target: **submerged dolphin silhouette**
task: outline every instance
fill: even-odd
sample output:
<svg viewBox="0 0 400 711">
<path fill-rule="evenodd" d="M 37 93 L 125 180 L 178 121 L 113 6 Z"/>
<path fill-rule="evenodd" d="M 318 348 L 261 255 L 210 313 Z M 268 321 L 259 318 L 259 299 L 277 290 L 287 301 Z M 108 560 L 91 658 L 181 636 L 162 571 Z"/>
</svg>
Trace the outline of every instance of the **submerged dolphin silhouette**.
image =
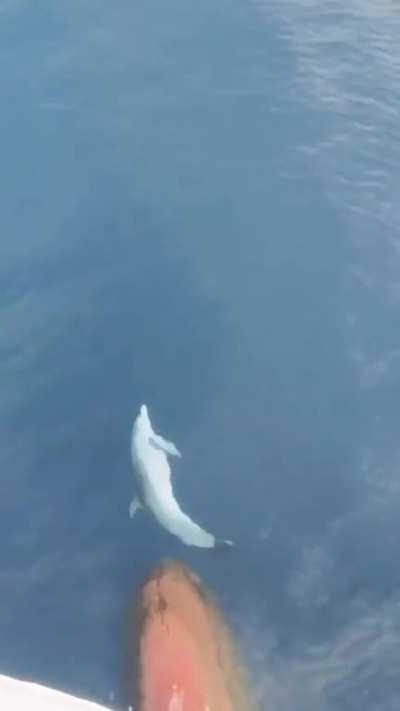
<svg viewBox="0 0 400 711">
<path fill-rule="evenodd" d="M 132 499 L 129 512 L 132 519 L 139 508 L 146 507 L 150 509 L 156 519 L 165 529 L 188 545 L 206 548 L 224 547 L 233 545 L 232 541 L 216 539 L 214 535 L 204 530 L 182 511 L 174 496 L 171 481 L 171 472 L 167 455 L 181 457 L 181 453 L 172 442 L 168 441 L 153 431 L 146 405 L 142 405 L 138 416 L 134 421 L 131 440 L 131 455 L 140 495 Z"/>
</svg>

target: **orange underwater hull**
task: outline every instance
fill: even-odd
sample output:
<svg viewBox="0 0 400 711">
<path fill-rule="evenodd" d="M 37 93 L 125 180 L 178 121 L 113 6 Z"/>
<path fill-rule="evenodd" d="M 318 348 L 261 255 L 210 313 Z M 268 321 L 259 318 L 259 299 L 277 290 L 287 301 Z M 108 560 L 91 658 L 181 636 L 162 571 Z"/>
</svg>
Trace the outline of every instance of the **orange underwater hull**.
<svg viewBox="0 0 400 711">
<path fill-rule="evenodd" d="M 230 633 L 214 603 L 197 578 L 183 565 L 171 562 L 163 564 L 156 569 L 141 590 L 136 617 L 136 697 L 130 701 L 138 711 L 246 711 L 252 708 L 246 676 L 236 653 Z"/>
</svg>

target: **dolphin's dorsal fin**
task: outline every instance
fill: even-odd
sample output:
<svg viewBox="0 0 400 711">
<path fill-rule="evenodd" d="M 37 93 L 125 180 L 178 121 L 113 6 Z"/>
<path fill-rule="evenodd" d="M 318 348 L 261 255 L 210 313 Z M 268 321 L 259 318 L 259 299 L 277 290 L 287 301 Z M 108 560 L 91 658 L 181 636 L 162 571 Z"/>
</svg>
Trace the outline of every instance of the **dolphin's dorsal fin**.
<svg viewBox="0 0 400 711">
<path fill-rule="evenodd" d="M 156 449 L 163 451 L 168 454 L 172 456 L 180 457 L 182 456 L 180 452 L 175 445 L 175 444 L 170 441 L 166 440 L 161 436 L 153 432 L 150 436 L 149 439 L 150 444 Z"/>
</svg>

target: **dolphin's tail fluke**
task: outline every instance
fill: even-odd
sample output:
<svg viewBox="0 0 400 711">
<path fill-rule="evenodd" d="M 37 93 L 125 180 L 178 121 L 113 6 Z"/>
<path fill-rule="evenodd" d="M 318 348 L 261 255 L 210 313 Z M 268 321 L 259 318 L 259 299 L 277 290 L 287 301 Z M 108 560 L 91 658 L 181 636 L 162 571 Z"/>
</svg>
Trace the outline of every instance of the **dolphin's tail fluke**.
<svg viewBox="0 0 400 711">
<path fill-rule="evenodd" d="M 215 539 L 215 541 L 214 548 L 224 550 L 233 548 L 235 545 L 234 541 L 229 540 L 219 539 Z"/>
</svg>

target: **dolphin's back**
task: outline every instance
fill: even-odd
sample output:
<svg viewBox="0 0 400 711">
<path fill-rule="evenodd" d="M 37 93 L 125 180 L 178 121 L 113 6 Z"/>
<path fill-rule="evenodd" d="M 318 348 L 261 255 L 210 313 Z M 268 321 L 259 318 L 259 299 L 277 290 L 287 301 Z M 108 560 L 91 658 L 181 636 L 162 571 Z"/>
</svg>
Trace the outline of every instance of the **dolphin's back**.
<svg viewBox="0 0 400 711">
<path fill-rule="evenodd" d="M 134 464 L 140 481 L 141 493 L 143 502 L 152 512 L 160 524 L 172 534 L 180 538 L 185 544 L 202 547 L 213 547 L 215 543 L 214 536 L 205 531 L 184 513 L 180 507 L 174 495 L 171 480 L 171 471 L 167 457 L 164 452 L 155 449 L 150 445 L 146 447 L 141 447 L 139 452 L 135 452 Z"/>
<path fill-rule="evenodd" d="M 153 497 L 150 508 L 161 525 L 172 534 L 178 537 L 184 543 L 188 545 L 206 548 L 212 548 L 215 544 L 215 537 L 206 531 L 193 521 L 188 515 L 183 512 L 173 494 L 171 488 L 171 497 L 166 497 L 157 495 Z"/>
</svg>

